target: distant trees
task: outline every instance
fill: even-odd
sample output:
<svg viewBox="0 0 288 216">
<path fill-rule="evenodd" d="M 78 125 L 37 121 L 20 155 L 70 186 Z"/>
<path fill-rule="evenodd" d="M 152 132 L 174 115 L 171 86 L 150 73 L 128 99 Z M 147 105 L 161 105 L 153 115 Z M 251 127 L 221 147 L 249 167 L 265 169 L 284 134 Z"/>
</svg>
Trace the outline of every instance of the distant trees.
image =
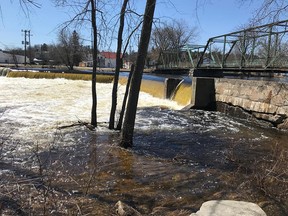
<svg viewBox="0 0 288 216">
<path fill-rule="evenodd" d="M 171 22 L 162 24 L 154 29 L 152 33 L 151 44 L 152 47 L 150 51 L 150 58 L 153 60 L 157 60 L 161 53 L 168 52 L 168 51 L 179 52 L 182 47 L 186 44 L 189 43 L 196 38 L 197 35 L 196 28 L 189 28 L 185 21 L 181 20 L 174 20 Z"/>
<path fill-rule="evenodd" d="M 40 59 L 38 60 L 42 61 L 42 64 L 49 64 L 50 60 L 56 61 L 55 60 L 57 59 L 53 58 L 57 56 L 58 55 L 54 55 L 52 51 L 53 45 L 49 45 L 45 43 L 44 43 L 37 47 L 36 51 L 34 47 L 35 53 L 35 58 Z"/>
<path fill-rule="evenodd" d="M 59 59 L 62 64 L 66 65 L 69 70 L 73 70 L 75 65 L 79 65 L 79 64 L 82 60 L 83 53 L 82 50 L 83 46 L 80 40 L 79 34 L 74 30 L 71 34 L 68 29 L 63 29 L 59 32 L 58 39 L 58 44 L 55 45 L 56 56 L 55 57 Z"/>
<path fill-rule="evenodd" d="M 182 47 L 196 37 L 196 30 L 195 28 L 189 29 L 187 24 L 182 20 L 173 20 L 173 21 L 169 23 L 165 23 L 155 28 L 152 34 L 152 46 L 156 49 L 165 50 L 163 51 L 170 50 L 176 50 Z"/>
<path fill-rule="evenodd" d="M 35 64 L 35 63 L 43 65 L 65 65 L 69 70 L 73 70 L 74 66 L 78 66 L 81 61 L 86 57 L 86 59 L 90 57 L 91 49 L 89 46 L 83 46 L 78 33 L 74 30 L 72 33 L 67 30 L 69 29 L 63 29 L 59 32 L 58 39 L 58 44 L 47 44 L 45 43 L 36 45 L 29 47 L 29 54 L 30 64 Z M 15 48 L 9 49 L 8 47 L 7 51 L 14 55 L 25 55 L 25 51 L 21 48 Z"/>
</svg>

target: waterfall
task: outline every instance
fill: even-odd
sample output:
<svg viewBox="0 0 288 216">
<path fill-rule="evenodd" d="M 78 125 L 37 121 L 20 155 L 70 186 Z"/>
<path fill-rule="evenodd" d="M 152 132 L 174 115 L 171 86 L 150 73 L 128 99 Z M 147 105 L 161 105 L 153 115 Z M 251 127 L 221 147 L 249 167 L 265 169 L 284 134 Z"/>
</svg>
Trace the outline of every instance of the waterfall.
<svg viewBox="0 0 288 216">
<path fill-rule="evenodd" d="M 181 106 L 186 106 L 190 104 L 191 102 L 192 92 L 191 81 L 189 78 L 177 77 L 161 77 L 153 75 L 146 75 L 146 73 L 143 77 L 141 84 L 141 91 L 162 99 L 168 99 L 176 102 Z M 121 76 L 119 81 L 121 85 L 126 85 L 127 79 L 127 77 L 123 76 Z"/>
<path fill-rule="evenodd" d="M 9 68 L 4 67 L 0 67 L 0 76 L 6 76 L 11 69 Z"/>
<path fill-rule="evenodd" d="M 178 102 L 177 103 L 185 106 L 190 104 L 191 103 L 192 93 L 192 88 L 191 83 L 190 83 L 183 81 L 179 83 L 175 90 L 174 94 L 173 94 L 171 99 L 174 101 Z"/>
</svg>

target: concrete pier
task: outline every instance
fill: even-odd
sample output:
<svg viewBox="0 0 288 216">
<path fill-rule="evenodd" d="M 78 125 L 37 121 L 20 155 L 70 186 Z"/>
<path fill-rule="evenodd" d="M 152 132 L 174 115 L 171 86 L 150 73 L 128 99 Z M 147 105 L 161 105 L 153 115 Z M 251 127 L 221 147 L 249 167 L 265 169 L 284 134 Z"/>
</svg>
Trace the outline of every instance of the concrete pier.
<svg viewBox="0 0 288 216">
<path fill-rule="evenodd" d="M 192 80 L 192 89 L 191 102 L 190 106 L 196 109 L 203 109 L 208 110 L 215 109 L 215 84 L 215 80 L 212 78 L 207 78 L 193 77 Z"/>
</svg>

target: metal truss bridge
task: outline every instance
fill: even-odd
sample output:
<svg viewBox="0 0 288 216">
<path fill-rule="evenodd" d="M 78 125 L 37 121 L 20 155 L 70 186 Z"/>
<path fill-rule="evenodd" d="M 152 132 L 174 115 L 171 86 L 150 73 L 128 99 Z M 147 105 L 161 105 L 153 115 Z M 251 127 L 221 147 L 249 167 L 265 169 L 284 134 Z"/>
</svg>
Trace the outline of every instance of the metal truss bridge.
<svg viewBox="0 0 288 216">
<path fill-rule="evenodd" d="M 164 62 L 163 66 L 167 68 L 178 67 L 183 67 L 190 68 L 194 76 L 207 76 L 218 77 L 231 75 L 252 76 L 274 76 L 275 73 L 288 73 L 288 20 L 286 20 L 250 28 L 210 38 L 205 45 L 187 45 L 177 52 L 164 52 L 160 55 L 160 59 Z M 186 61 L 186 65 L 182 63 Z"/>
</svg>

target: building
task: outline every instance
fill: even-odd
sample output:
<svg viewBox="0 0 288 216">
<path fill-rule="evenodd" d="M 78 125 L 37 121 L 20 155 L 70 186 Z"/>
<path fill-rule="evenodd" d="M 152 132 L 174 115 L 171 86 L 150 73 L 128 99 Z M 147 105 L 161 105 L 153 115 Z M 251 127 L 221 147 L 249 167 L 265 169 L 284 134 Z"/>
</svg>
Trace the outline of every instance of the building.
<svg viewBox="0 0 288 216">
<path fill-rule="evenodd" d="M 99 57 L 100 57 L 99 62 L 100 67 L 111 68 L 115 68 L 116 66 L 116 53 L 114 52 L 107 52 L 101 51 Z M 122 53 L 121 56 L 122 58 Z"/>
<path fill-rule="evenodd" d="M 24 64 L 25 62 L 25 56 L 20 55 L 16 55 L 12 53 L 8 53 L 10 52 L 0 50 L 0 63 L 11 64 Z M 29 62 L 29 58 L 26 57 L 26 62 Z"/>
<path fill-rule="evenodd" d="M 97 57 L 97 66 L 101 68 L 115 68 L 116 66 L 116 53 L 114 52 L 109 52 L 103 51 L 99 53 Z M 93 60 L 92 59 L 92 54 L 88 55 L 87 56 L 87 60 L 82 62 L 80 62 L 79 66 L 86 67 L 84 66 L 91 67 L 92 67 Z M 121 56 L 122 58 L 122 53 Z"/>
</svg>

